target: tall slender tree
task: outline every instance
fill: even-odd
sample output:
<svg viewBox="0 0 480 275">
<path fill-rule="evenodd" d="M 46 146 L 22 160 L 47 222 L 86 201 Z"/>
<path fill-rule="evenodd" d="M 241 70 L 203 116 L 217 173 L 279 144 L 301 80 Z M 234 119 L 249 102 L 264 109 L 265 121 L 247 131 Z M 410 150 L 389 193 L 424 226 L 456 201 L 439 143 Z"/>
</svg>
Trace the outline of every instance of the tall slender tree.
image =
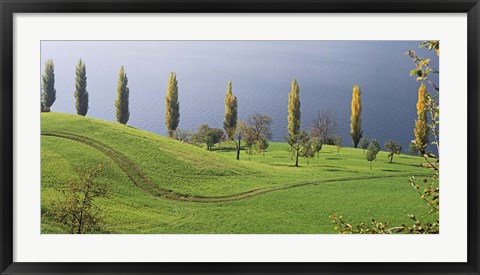
<svg viewBox="0 0 480 275">
<path fill-rule="evenodd" d="M 224 121 L 223 126 L 228 138 L 231 140 L 233 140 L 236 133 L 237 123 L 237 111 L 238 104 L 237 99 L 238 98 L 233 95 L 232 86 L 232 82 L 228 81 L 227 91 L 225 97 L 225 108 Z M 236 158 L 239 159 L 239 157 Z"/>
<path fill-rule="evenodd" d="M 165 123 L 168 133 L 169 137 L 173 137 L 173 133 L 177 128 L 179 123 L 180 115 L 180 108 L 178 98 L 178 82 L 176 78 L 176 73 L 172 72 L 171 71 L 170 75 L 167 88 L 167 92 L 165 98 Z"/>
<path fill-rule="evenodd" d="M 414 132 L 415 138 L 414 142 L 419 152 L 420 156 L 424 156 L 429 140 L 428 136 L 429 132 L 428 128 L 427 107 L 427 100 L 428 94 L 426 87 L 424 83 L 422 83 L 418 91 L 418 100 L 416 105 L 417 109 L 417 120 L 415 121 L 415 125 Z"/>
<path fill-rule="evenodd" d="M 126 74 L 124 71 L 123 65 L 120 70 L 119 75 L 117 87 L 117 94 L 115 102 L 116 112 L 116 121 L 122 124 L 127 124 L 130 115 L 129 108 L 129 96 L 128 79 Z"/>
<path fill-rule="evenodd" d="M 289 94 L 288 107 L 288 142 L 295 154 L 296 162 L 295 166 L 299 167 L 298 166 L 298 162 L 300 146 L 299 145 L 300 139 L 301 113 L 300 108 L 301 106 L 299 94 L 300 90 L 297 82 L 295 78 L 291 84 L 291 90 Z"/>
<path fill-rule="evenodd" d="M 357 84 L 353 88 L 352 94 L 351 109 L 351 115 L 350 120 L 351 118 L 350 129 L 350 133 L 354 147 L 357 148 L 359 142 L 363 135 L 361 116 L 362 107 L 361 100 L 361 93 L 360 89 Z"/>
<path fill-rule="evenodd" d="M 76 67 L 75 89 L 74 94 L 76 105 L 77 114 L 84 116 L 88 113 L 88 105 L 89 95 L 87 89 L 87 80 L 85 63 L 80 59 Z"/>
<path fill-rule="evenodd" d="M 54 86 L 55 85 L 55 81 L 54 64 L 53 60 L 50 59 L 46 61 L 43 77 L 42 75 L 41 99 L 41 112 L 49 112 L 51 107 L 56 99 L 56 90 Z"/>
</svg>

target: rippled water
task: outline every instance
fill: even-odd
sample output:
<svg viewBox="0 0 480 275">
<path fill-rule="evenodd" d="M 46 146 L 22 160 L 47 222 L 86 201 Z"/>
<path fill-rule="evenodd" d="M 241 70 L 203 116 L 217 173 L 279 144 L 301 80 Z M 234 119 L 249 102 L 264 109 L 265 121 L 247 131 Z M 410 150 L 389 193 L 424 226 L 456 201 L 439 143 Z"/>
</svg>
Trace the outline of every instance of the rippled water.
<svg viewBox="0 0 480 275">
<path fill-rule="evenodd" d="M 129 79 L 131 116 L 128 125 L 165 135 L 164 114 L 164 100 L 169 72 L 176 71 L 179 84 L 180 113 L 180 128 L 192 130 L 203 124 L 222 128 L 225 94 L 228 80 L 232 80 L 234 93 L 238 98 L 239 119 L 245 119 L 256 111 L 272 117 L 273 140 L 282 141 L 287 132 L 287 104 L 291 81 L 294 77 L 299 81 L 303 129 L 309 129 L 311 122 L 318 110 L 329 109 L 335 114 L 338 126 L 337 132 L 343 139 L 344 145 L 351 146 L 349 131 L 350 106 L 352 87 L 356 84 L 360 86 L 362 93 L 364 137 L 377 138 L 380 144 L 389 139 L 397 140 L 406 148 L 413 136 L 418 84 L 409 74 L 414 64 L 403 52 L 414 48 L 420 56 L 432 57 L 432 64 L 438 69 L 438 57 L 424 49 L 418 49 L 419 41 L 42 41 L 41 46 L 42 65 L 48 59 L 53 59 L 55 64 L 57 99 L 52 107 L 53 111 L 75 113 L 73 93 L 75 66 L 80 57 L 86 62 L 90 108 L 87 116 L 114 121 L 114 103 L 119 68 L 123 65 Z"/>
</svg>

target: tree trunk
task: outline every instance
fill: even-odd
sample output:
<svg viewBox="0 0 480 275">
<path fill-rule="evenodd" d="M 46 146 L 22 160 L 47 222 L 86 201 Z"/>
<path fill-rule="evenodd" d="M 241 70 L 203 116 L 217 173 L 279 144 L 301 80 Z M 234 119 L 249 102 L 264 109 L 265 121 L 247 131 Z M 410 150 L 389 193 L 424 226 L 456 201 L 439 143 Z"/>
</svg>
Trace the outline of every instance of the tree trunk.
<svg viewBox="0 0 480 275">
<path fill-rule="evenodd" d="M 241 144 L 241 140 L 240 137 L 237 144 L 236 142 L 237 148 L 237 154 L 236 159 L 239 160 L 240 160 L 240 154 Z"/>
<path fill-rule="evenodd" d="M 390 163 L 394 162 L 393 161 L 393 152 L 392 155 L 390 157 Z"/>
<path fill-rule="evenodd" d="M 372 170 L 372 161 L 370 161 L 370 170 Z"/>
<path fill-rule="evenodd" d="M 298 163 L 299 155 L 299 150 L 296 150 L 296 162 L 295 166 L 298 167 L 299 167 Z"/>
</svg>

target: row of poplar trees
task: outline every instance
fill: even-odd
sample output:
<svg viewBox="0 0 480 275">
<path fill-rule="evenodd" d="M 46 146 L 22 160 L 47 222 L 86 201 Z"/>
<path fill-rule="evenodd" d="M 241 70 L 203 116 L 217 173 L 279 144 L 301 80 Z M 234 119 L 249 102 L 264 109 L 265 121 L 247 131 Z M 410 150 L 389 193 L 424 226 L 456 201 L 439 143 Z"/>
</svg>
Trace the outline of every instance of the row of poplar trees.
<svg viewBox="0 0 480 275">
<path fill-rule="evenodd" d="M 87 80 L 85 63 L 80 59 L 77 64 L 75 70 L 75 84 L 74 93 L 75 103 L 77 114 L 84 116 L 88 113 L 88 105 L 89 95 L 87 89 Z M 42 76 L 41 97 L 41 112 L 49 112 L 51 107 L 56 100 L 55 77 L 55 69 L 53 60 L 46 60 L 45 68 L 44 72 Z"/>
<path fill-rule="evenodd" d="M 300 92 L 298 83 L 294 78 L 291 85 L 288 102 L 288 133 L 287 140 L 291 147 L 295 151 L 296 165 L 297 166 L 303 131 L 301 131 Z M 418 149 L 420 155 L 424 155 L 429 142 L 428 137 L 429 131 L 427 113 L 427 91 L 423 82 L 418 90 L 417 115 L 414 131 L 415 138 L 413 142 Z M 180 105 L 178 99 L 178 83 L 175 72 L 170 72 L 165 99 L 165 123 L 169 136 L 172 137 L 179 124 L 180 116 Z M 238 131 L 238 102 L 232 91 L 232 82 L 229 80 L 225 100 L 224 127 L 227 137 L 235 142 L 237 149 L 237 159 L 238 159 L 241 146 L 241 131 Z M 85 116 L 89 108 L 89 95 L 87 89 L 86 65 L 80 58 L 75 69 L 75 84 L 74 95 L 77 114 Z M 122 65 L 119 73 L 117 87 L 117 93 L 115 101 L 116 121 L 122 124 L 127 124 L 130 116 L 128 78 Z M 41 101 L 41 110 L 48 112 L 56 99 L 54 60 L 47 60 L 42 78 Z M 353 145 L 356 149 L 363 135 L 361 114 L 362 110 L 361 93 L 359 86 L 355 85 L 352 91 L 350 130 Z"/>
<path fill-rule="evenodd" d="M 178 99 L 178 82 L 176 78 L 176 73 L 171 72 L 169 77 L 165 99 L 165 123 L 169 137 L 173 137 L 173 135 L 178 126 L 180 118 L 180 105 Z M 128 122 L 130 116 L 129 105 L 129 97 L 128 78 L 123 66 L 122 66 L 119 73 L 117 88 L 117 94 L 115 102 L 116 116 L 117 123 L 125 124 Z"/>
<path fill-rule="evenodd" d="M 304 144 L 302 141 L 305 139 L 306 132 L 301 130 L 301 116 L 300 105 L 301 107 L 299 92 L 300 94 L 300 89 L 297 80 L 294 79 L 292 82 L 288 100 L 288 132 L 287 141 L 294 152 L 295 158 L 295 166 L 298 166 L 298 161 L 301 149 Z M 361 99 L 361 92 L 359 87 L 355 85 L 352 92 L 350 133 L 354 147 L 357 148 L 358 145 L 363 135 L 361 115 L 362 108 Z"/>
<path fill-rule="evenodd" d="M 180 117 L 178 97 L 178 83 L 176 79 L 176 74 L 172 72 L 168 81 L 167 94 L 165 98 L 166 105 L 165 122 L 170 138 L 178 126 Z M 122 124 L 127 124 L 130 117 L 129 104 L 129 97 L 128 78 L 122 65 L 119 72 L 117 87 L 117 92 L 115 102 L 115 111 L 116 121 Z M 85 64 L 81 58 L 77 64 L 75 70 L 75 82 L 74 95 L 77 114 L 84 116 L 87 114 L 89 107 L 89 94 L 87 90 L 87 80 Z M 46 60 L 44 72 L 42 76 L 41 97 L 41 112 L 49 112 L 51 107 L 56 100 L 55 77 L 55 68 L 53 60 Z"/>
</svg>

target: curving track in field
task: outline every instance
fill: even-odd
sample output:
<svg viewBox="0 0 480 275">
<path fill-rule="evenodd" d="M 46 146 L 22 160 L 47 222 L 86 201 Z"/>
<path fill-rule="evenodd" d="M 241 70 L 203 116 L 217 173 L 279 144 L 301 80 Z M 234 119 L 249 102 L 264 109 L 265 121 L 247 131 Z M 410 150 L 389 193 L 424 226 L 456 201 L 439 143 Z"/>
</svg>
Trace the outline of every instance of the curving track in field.
<svg viewBox="0 0 480 275">
<path fill-rule="evenodd" d="M 47 136 L 73 140 L 89 146 L 101 152 L 113 160 L 116 165 L 128 176 L 135 186 L 141 189 L 145 192 L 151 195 L 178 201 L 210 203 L 216 203 L 229 202 L 244 199 L 263 194 L 275 191 L 290 189 L 304 186 L 330 182 L 337 182 L 357 180 L 403 177 L 410 176 L 412 174 L 404 175 L 399 174 L 387 176 L 346 177 L 346 178 L 323 180 L 311 181 L 281 186 L 273 187 L 260 188 L 236 194 L 224 196 L 214 196 L 210 197 L 204 196 L 197 196 L 178 193 L 168 189 L 162 188 L 160 184 L 155 183 L 148 177 L 144 173 L 137 165 L 126 156 L 117 150 L 105 144 L 91 138 L 75 134 L 55 131 L 42 131 L 42 136 Z"/>
</svg>

